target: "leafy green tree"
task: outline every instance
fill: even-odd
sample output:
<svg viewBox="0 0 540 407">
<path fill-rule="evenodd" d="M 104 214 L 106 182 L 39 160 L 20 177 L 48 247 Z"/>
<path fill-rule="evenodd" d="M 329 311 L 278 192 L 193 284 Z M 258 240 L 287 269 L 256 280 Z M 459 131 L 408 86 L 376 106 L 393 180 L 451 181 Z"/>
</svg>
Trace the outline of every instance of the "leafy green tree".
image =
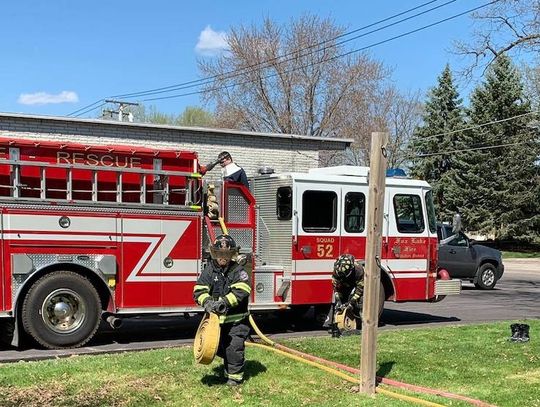
<svg viewBox="0 0 540 407">
<path fill-rule="evenodd" d="M 169 125 L 189 126 L 210 127 L 214 126 L 214 118 L 213 114 L 199 107 L 193 106 L 187 106 L 180 115 L 170 114 L 164 113 L 158 110 L 156 106 L 147 106 L 140 104 L 137 106 L 128 106 L 125 113 L 132 112 L 135 122 L 146 123 Z"/>
<path fill-rule="evenodd" d="M 158 124 L 169 125 L 174 123 L 176 119 L 174 114 L 168 114 L 161 112 L 154 106 L 150 106 L 144 109 L 143 114 L 142 121 L 146 123 Z"/>
<path fill-rule="evenodd" d="M 437 86 L 431 89 L 428 95 L 428 99 L 425 105 L 422 125 L 417 128 L 412 137 L 409 146 L 411 157 L 411 172 L 413 176 L 426 180 L 432 185 L 436 204 L 439 212 L 439 217 L 443 220 L 450 219 L 456 211 L 454 195 L 459 193 L 456 189 L 453 180 L 454 175 L 453 160 L 453 155 L 449 152 L 456 149 L 458 131 L 464 127 L 464 113 L 460 97 L 452 78 L 450 67 L 447 65 L 439 77 Z M 445 155 L 440 152 L 447 152 Z"/>
<path fill-rule="evenodd" d="M 455 155 L 456 183 L 463 192 L 458 205 L 468 229 L 492 235 L 496 238 L 534 239 L 540 229 L 539 200 L 540 196 L 538 158 L 539 154 L 537 133 L 530 125 L 532 119 L 530 103 L 525 99 L 520 74 L 509 58 L 503 55 L 496 59 L 487 72 L 485 81 L 474 90 L 471 97 L 471 106 L 469 111 L 470 129 L 462 134 L 461 140 L 463 152 Z"/>
<path fill-rule="evenodd" d="M 183 126 L 189 126 L 210 127 L 214 126 L 215 122 L 213 114 L 199 107 L 193 106 L 189 106 L 185 108 L 185 109 L 175 121 L 175 125 L 176 124 Z"/>
</svg>

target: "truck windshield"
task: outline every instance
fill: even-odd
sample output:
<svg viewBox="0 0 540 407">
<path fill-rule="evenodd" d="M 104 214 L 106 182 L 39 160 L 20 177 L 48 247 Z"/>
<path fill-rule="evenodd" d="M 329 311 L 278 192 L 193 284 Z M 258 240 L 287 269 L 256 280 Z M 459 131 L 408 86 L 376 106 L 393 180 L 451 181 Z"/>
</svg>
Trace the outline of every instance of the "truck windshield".
<svg viewBox="0 0 540 407">
<path fill-rule="evenodd" d="M 428 219 L 429 229 L 431 233 L 435 233 L 437 230 L 437 225 L 435 209 L 433 202 L 433 200 L 432 191 L 430 190 L 425 195 L 427 211 Z"/>
</svg>

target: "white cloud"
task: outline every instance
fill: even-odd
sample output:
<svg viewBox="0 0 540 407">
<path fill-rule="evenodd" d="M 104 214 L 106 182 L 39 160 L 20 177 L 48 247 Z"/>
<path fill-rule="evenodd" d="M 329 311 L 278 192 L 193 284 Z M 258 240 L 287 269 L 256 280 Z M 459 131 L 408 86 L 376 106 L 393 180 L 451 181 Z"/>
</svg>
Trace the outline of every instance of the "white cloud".
<svg viewBox="0 0 540 407">
<path fill-rule="evenodd" d="M 44 92 L 28 93 L 19 94 L 18 103 L 26 105 L 41 105 L 48 104 L 71 103 L 75 103 L 79 101 L 77 93 L 72 91 L 63 91 L 57 94 L 52 94 Z"/>
<path fill-rule="evenodd" d="M 195 48 L 196 52 L 202 55 L 214 56 L 219 54 L 225 50 L 229 49 L 229 46 L 227 42 L 227 34 L 223 31 L 215 31 L 208 25 L 205 29 L 201 31 L 198 42 Z"/>
</svg>

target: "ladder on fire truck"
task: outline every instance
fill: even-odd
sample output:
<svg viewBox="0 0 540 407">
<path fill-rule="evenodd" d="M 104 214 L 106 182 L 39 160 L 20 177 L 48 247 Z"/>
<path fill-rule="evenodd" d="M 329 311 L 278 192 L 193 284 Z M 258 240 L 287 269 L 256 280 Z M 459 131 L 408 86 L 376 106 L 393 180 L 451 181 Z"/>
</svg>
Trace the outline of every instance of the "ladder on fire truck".
<svg viewBox="0 0 540 407">
<path fill-rule="evenodd" d="M 177 171 L 150 170 L 139 168 L 130 168 L 53 163 L 17 160 L 0 160 L 0 166 L 10 166 L 9 179 L 8 183 L 0 183 L 0 199 L 13 199 L 29 201 L 63 201 L 71 203 L 98 204 L 122 204 L 152 206 L 172 206 L 176 209 L 195 210 L 201 210 L 202 200 L 201 173 Z M 62 188 L 49 186 L 47 174 L 58 169 L 65 172 L 65 180 L 59 180 L 66 183 Z M 85 176 L 85 180 L 89 178 L 85 185 L 89 188 L 81 189 L 74 189 L 74 175 L 75 171 L 79 178 Z M 113 188 L 102 188 L 102 186 L 111 184 L 99 180 L 100 174 L 113 174 Z M 134 182 L 129 182 L 133 189 L 124 188 L 128 184 L 124 178 L 138 176 L 138 189 L 133 188 Z M 180 187 L 171 185 L 170 181 L 172 177 L 182 177 L 184 186 Z M 40 175 L 32 177 L 23 173 L 31 168 L 37 169 Z M 183 197 L 183 202 L 173 204 L 171 199 L 174 195 Z M 22 181 L 32 179 L 39 180 L 39 185 L 29 185 Z M 105 196 L 111 198 L 101 199 Z M 54 193 L 55 197 L 51 198 Z"/>
</svg>

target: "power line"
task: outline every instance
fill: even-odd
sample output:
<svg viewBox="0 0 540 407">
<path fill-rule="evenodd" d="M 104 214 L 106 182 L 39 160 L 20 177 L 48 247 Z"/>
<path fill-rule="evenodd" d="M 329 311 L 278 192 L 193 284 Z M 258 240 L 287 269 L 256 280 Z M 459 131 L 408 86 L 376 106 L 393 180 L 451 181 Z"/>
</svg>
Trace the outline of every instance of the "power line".
<svg viewBox="0 0 540 407">
<path fill-rule="evenodd" d="M 447 135 L 450 135 L 465 131 L 479 128 L 494 124 L 495 124 L 512 120 L 533 114 L 539 114 L 533 111 L 498 120 L 495 120 L 468 127 L 468 128 L 461 129 L 443 133 L 440 133 L 422 138 L 422 141 L 430 139 Z M 478 148 L 470 147 L 472 148 L 460 149 L 454 150 L 446 152 L 440 152 L 421 154 L 406 154 L 406 158 L 414 158 L 416 157 L 423 158 L 432 156 L 449 154 L 457 152 L 470 151 L 480 149 L 485 149 L 482 147 Z M 408 146 L 415 142 L 411 140 L 399 146 L 400 151 L 403 151 L 407 149 L 407 145 Z M 510 146 L 529 142 L 531 142 L 529 141 L 514 143 L 506 144 Z M 499 136 L 494 135 L 493 140 Z"/>
<path fill-rule="evenodd" d="M 299 48 L 299 49 L 284 55 L 277 57 L 234 71 L 229 71 L 224 74 L 203 78 L 182 83 L 159 88 L 156 88 L 145 91 L 124 94 L 111 96 L 111 98 L 120 97 L 130 97 L 156 94 L 151 92 L 155 92 L 180 90 L 190 85 L 202 82 L 207 82 L 216 79 L 225 75 L 229 75 L 233 73 L 255 67 L 259 65 L 269 63 L 281 58 L 294 55 L 303 48 Z M 310 46 L 303 49 L 308 49 L 320 46 L 335 40 L 374 26 L 419 9 L 440 0 L 431 0 L 414 7 L 362 27 L 342 34 L 335 37 Z M 76 114 L 95 105 L 105 100 L 101 99 L 97 101 L 68 114 L 68 116 Z M 428 10 L 423 13 L 428 12 L 441 7 L 457 0 L 453 0 Z M 196 94 L 201 92 L 194 92 L 183 95 L 186 96 Z M 405 20 L 402 20 L 395 23 L 396 24 Z M 95 110 L 94 108 L 89 111 Z"/>
<path fill-rule="evenodd" d="M 451 131 L 443 133 L 440 133 L 422 138 L 422 141 L 444 136 L 458 133 L 483 127 L 490 125 L 504 122 L 512 120 L 533 114 L 537 114 L 538 112 L 531 111 L 529 112 L 514 116 L 503 119 L 497 120 L 492 121 L 476 125 L 461 129 Z"/>
<path fill-rule="evenodd" d="M 417 157 L 421 158 L 433 156 L 438 155 L 448 155 L 461 152 L 474 151 L 481 150 L 485 150 L 503 147 L 519 145 L 528 143 L 531 141 L 522 141 L 520 142 L 508 143 L 502 144 L 483 146 L 479 147 L 475 147 L 460 149 L 451 150 L 440 152 L 431 153 L 414 155 L 413 157 Z"/>
<path fill-rule="evenodd" d="M 317 52 L 322 52 L 328 49 L 337 47 L 351 41 L 358 39 L 401 23 L 440 8 L 457 1 L 458 0 L 450 0 L 442 4 L 421 12 L 386 25 L 362 34 L 346 39 L 322 48 L 318 48 L 310 52 L 298 55 L 299 53 L 328 43 L 389 20 L 401 15 L 408 13 L 424 6 L 439 0 L 434 0 L 403 12 L 368 25 L 315 44 L 275 57 L 238 69 L 200 79 L 160 88 L 114 96 L 115 97 L 130 98 L 140 96 L 147 96 L 197 87 L 210 83 L 217 79 L 225 80 L 234 78 L 255 70 L 251 68 L 265 68 L 270 67 L 272 62 L 278 61 L 279 65 L 293 60 L 311 55 Z"/>
<path fill-rule="evenodd" d="M 68 114 L 67 116 L 70 116 L 78 113 L 82 111 L 99 103 L 104 101 L 104 99 L 101 99 L 95 102 L 85 106 L 75 111 Z"/>
<path fill-rule="evenodd" d="M 79 117 L 83 115 L 91 112 L 102 107 L 107 104 L 104 102 L 97 106 L 90 108 L 89 107 L 94 105 L 96 103 L 89 105 L 84 108 L 85 110 L 73 116 L 75 117 Z M 103 99 L 98 102 L 95 102 L 98 103 L 101 101 L 103 101 Z M 67 116 L 73 115 L 73 113 L 69 115 Z"/>
<path fill-rule="evenodd" d="M 418 28 L 371 44 L 364 47 L 359 48 L 319 61 L 305 65 L 302 65 L 293 69 L 284 72 L 282 73 L 287 73 L 291 72 L 325 62 L 327 62 L 378 46 L 389 42 L 412 34 L 443 23 L 470 13 L 493 4 L 501 0 L 494 0 L 485 4 L 465 11 L 435 22 Z M 143 102 L 148 101 L 163 100 L 204 93 L 215 90 L 226 89 L 231 87 L 255 82 L 252 80 L 248 80 L 248 81 L 221 86 L 209 89 L 175 95 L 152 98 L 142 99 Z M 266 79 L 277 76 L 279 74 L 275 73 L 259 78 L 262 79 Z"/>
</svg>

